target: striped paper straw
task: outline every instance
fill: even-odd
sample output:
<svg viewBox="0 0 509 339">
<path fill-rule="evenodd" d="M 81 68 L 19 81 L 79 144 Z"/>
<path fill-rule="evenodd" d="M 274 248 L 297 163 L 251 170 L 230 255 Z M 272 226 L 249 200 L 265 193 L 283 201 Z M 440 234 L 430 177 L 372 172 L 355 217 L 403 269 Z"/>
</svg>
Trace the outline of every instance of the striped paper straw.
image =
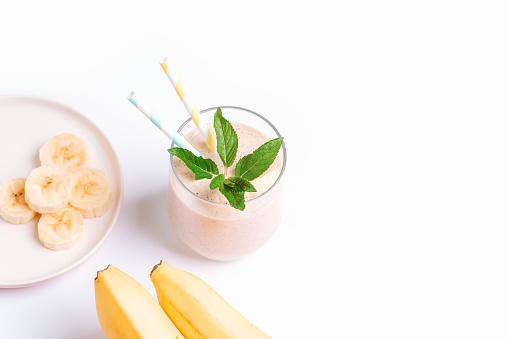
<svg viewBox="0 0 509 339">
<path fill-rule="evenodd" d="M 142 99 L 135 94 L 135 92 L 130 92 L 128 98 L 129 101 L 140 111 L 156 126 L 178 146 L 189 150 L 197 156 L 201 156 L 201 154 L 185 139 L 173 128 L 166 122 L 162 121 L 158 113 Z"/>
<path fill-rule="evenodd" d="M 160 64 L 163 70 L 167 76 L 191 117 L 194 123 L 197 127 L 199 131 L 206 143 L 210 151 L 215 152 L 216 142 L 211 133 L 205 121 L 201 119 L 201 115 L 198 109 L 194 104 L 189 93 L 185 91 L 184 86 L 180 78 L 175 71 L 169 62 L 167 58 L 164 58 Z"/>
</svg>

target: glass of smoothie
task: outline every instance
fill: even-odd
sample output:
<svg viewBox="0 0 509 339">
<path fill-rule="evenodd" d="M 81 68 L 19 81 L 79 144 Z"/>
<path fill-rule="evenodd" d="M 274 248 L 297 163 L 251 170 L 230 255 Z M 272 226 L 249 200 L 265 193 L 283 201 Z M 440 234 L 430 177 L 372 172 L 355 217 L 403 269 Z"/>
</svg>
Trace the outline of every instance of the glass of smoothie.
<svg viewBox="0 0 509 339">
<path fill-rule="evenodd" d="M 283 177 L 286 164 L 286 150 L 284 142 L 276 159 L 269 169 L 251 182 L 258 192 L 245 193 L 245 209 L 241 211 L 230 206 L 218 189 L 210 190 L 209 186 L 211 179 L 194 180 L 194 174 L 179 158 L 171 156 L 170 163 L 168 195 L 168 211 L 170 222 L 181 240 L 197 253 L 209 259 L 220 261 L 229 261 L 241 258 L 255 251 L 264 245 L 274 234 L 280 222 L 282 209 Z M 228 176 L 233 176 L 236 162 L 242 157 L 251 153 L 267 141 L 281 136 L 272 123 L 262 116 L 252 111 L 243 108 L 230 106 L 221 106 L 222 114 L 233 126 L 238 136 L 238 150 L 234 165 L 228 168 Z M 209 150 L 192 120 L 188 119 L 177 131 L 206 158 L 212 159 L 217 165 L 220 173 L 225 171 L 218 154 Z M 213 121 L 217 106 L 201 111 L 201 118 L 208 123 L 210 132 L 215 136 Z M 174 143 L 170 147 L 177 147 Z"/>
</svg>

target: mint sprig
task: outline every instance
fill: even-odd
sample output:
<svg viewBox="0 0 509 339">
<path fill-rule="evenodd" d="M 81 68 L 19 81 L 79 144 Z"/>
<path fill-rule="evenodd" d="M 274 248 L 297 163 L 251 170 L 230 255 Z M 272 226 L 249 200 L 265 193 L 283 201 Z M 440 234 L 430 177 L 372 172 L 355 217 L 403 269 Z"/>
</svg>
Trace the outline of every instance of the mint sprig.
<svg viewBox="0 0 509 339">
<path fill-rule="evenodd" d="M 188 168 L 192 170 L 195 175 L 195 180 L 207 179 L 211 179 L 214 175 L 218 175 L 219 171 L 217 166 L 214 161 L 210 159 L 206 159 L 195 155 L 190 151 L 183 148 L 175 147 L 168 150 L 169 153 L 181 159 L 185 163 Z"/>
<path fill-rule="evenodd" d="M 180 158 L 195 175 L 195 180 L 208 179 L 212 179 L 209 185 L 210 190 L 218 189 L 226 197 L 231 207 L 241 210 L 245 210 L 245 192 L 256 192 L 256 188 L 252 185 L 251 181 L 262 175 L 272 164 L 275 160 L 283 142 L 282 137 L 271 140 L 262 145 L 252 153 L 241 158 L 238 162 L 235 168 L 235 175 L 227 178 L 228 168 L 232 166 L 236 158 L 238 147 L 238 137 L 233 127 L 229 121 L 222 116 L 222 110 L 218 108 L 214 116 L 214 128 L 216 133 L 217 143 L 217 151 L 224 167 L 224 173 L 220 174 L 217 165 L 210 159 L 195 156 L 192 152 L 179 147 L 168 149 L 169 153 Z"/>
</svg>

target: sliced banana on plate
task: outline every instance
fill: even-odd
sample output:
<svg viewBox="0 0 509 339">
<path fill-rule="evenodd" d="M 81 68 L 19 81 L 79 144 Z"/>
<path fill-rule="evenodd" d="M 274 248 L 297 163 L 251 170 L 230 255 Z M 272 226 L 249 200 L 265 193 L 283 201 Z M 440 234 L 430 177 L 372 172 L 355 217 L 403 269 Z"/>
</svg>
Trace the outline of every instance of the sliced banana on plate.
<svg viewBox="0 0 509 339">
<path fill-rule="evenodd" d="M 70 199 L 70 204 L 79 210 L 84 218 L 90 218 L 99 217 L 106 213 L 112 202 L 112 193 L 108 179 L 105 173 L 100 170 L 86 167 L 73 172 L 70 180 L 71 184 Z"/>
<path fill-rule="evenodd" d="M 67 205 L 62 209 L 55 213 L 43 214 L 39 220 L 38 225 L 38 235 L 41 242 L 45 247 L 54 250 L 65 250 L 74 246 L 81 238 L 83 234 L 83 220 L 80 212 L 72 206 Z"/>
<path fill-rule="evenodd" d="M 44 165 L 33 170 L 27 179 L 25 185 L 25 199 L 29 207 L 33 210 L 39 213 L 52 213 L 57 212 L 67 205 L 69 201 L 69 194 L 70 188 L 69 181 L 69 177 L 66 172 L 62 167 L 55 165 L 44 166 Z"/>
<path fill-rule="evenodd" d="M 75 135 L 68 133 L 63 133 L 53 137 L 45 143 L 39 152 L 40 160 L 43 165 L 57 165 L 66 169 L 79 168 L 88 164 L 88 148 L 85 142 Z"/>
<path fill-rule="evenodd" d="M 6 221 L 12 224 L 23 224 L 27 223 L 35 217 L 38 214 L 29 207 L 25 200 L 25 185 L 26 179 L 22 178 L 17 178 L 4 181 L 0 186 L 0 216 Z"/>
<path fill-rule="evenodd" d="M 106 174 L 100 170 L 87 167 L 89 162 L 88 147 L 82 139 L 70 133 L 63 133 L 48 140 L 39 151 L 40 160 L 42 165 L 31 172 L 27 179 L 22 178 L 7 180 L 0 185 L 0 217 L 13 224 L 21 224 L 26 223 L 33 219 L 38 213 L 42 214 L 39 220 L 37 229 L 40 241 L 46 247 L 53 250 L 63 250 L 71 248 L 83 237 L 83 218 L 93 218 L 102 216 L 107 212 L 113 201 L 112 191 Z"/>
</svg>

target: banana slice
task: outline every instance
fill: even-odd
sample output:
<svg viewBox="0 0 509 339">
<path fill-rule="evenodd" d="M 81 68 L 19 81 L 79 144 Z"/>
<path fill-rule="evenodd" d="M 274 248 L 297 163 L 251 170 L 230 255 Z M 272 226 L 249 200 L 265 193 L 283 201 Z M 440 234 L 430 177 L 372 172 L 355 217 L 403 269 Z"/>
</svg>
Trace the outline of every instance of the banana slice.
<svg viewBox="0 0 509 339">
<path fill-rule="evenodd" d="M 12 224 L 23 224 L 27 223 L 35 217 L 37 213 L 31 209 L 29 207 L 25 200 L 25 185 L 26 179 L 22 178 L 18 178 L 5 181 L 0 185 L 0 215 L 3 219 Z"/>
<path fill-rule="evenodd" d="M 108 179 L 104 172 L 100 170 L 85 167 L 73 172 L 71 176 L 71 185 L 70 204 L 79 210 L 84 218 L 90 218 L 99 217 L 106 213 L 112 202 L 112 193 Z"/>
<path fill-rule="evenodd" d="M 68 205 L 56 213 L 43 214 L 40 219 L 38 225 L 38 235 L 41 242 L 45 247 L 54 250 L 63 250 L 68 249 L 75 245 L 81 238 L 83 233 L 83 220 L 79 211 L 71 206 Z"/>
<path fill-rule="evenodd" d="M 40 150 L 39 152 L 40 160 L 42 165 L 57 165 L 66 169 L 73 168 L 77 168 L 88 165 L 88 149 L 86 143 L 81 139 L 75 135 L 67 133 L 62 133 L 62 134 L 55 136 L 46 142 Z"/>
<path fill-rule="evenodd" d="M 33 170 L 27 179 L 25 185 L 25 199 L 29 207 L 33 210 L 40 213 L 52 213 L 57 212 L 67 205 L 69 201 L 69 178 L 64 169 L 56 165 L 51 165 L 47 166 L 42 166 Z"/>
</svg>

